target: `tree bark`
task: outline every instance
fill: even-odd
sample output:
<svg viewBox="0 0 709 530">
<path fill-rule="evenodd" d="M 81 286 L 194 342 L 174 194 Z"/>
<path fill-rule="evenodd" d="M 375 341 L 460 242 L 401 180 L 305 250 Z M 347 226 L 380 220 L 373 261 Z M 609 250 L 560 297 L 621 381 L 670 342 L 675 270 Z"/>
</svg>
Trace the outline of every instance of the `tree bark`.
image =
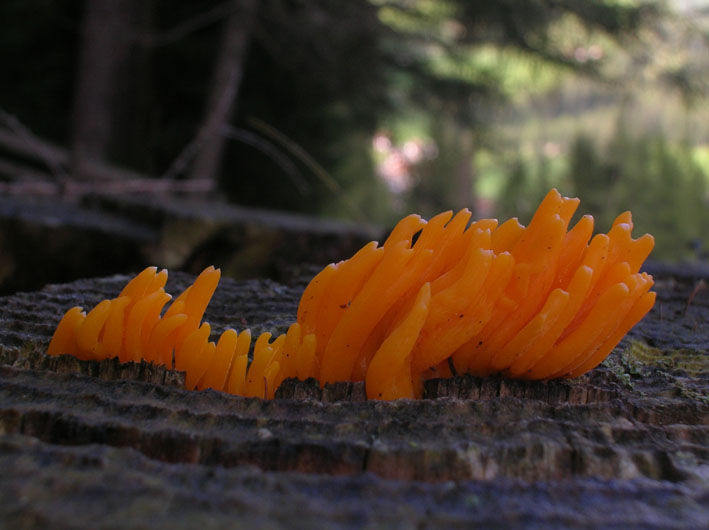
<svg viewBox="0 0 709 530">
<path fill-rule="evenodd" d="M 232 0 L 233 9 L 225 24 L 221 48 L 216 64 L 213 82 L 207 100 L 207 104 L 203 120 L 196 141 L 197 153 L 190 174 L 191 179 L 216 179 L 219 172 L 226 139 L 221 133 L 227 125 L 234 111 L 243 74 L 243 69 L 249 43 L 252 25 L 258 8 L 259 0 Z"/>
</svg>

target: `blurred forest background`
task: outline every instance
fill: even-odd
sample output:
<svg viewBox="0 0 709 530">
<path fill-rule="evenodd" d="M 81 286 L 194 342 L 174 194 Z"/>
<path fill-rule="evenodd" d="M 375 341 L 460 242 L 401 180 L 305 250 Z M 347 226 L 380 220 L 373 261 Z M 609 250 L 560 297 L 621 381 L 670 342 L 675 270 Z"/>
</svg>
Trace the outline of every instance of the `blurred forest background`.
<svg viewBox="0 0 709 530">
<path fill-rule="evenodd" d="M 387 225 L 410 211 L 426 215 L 469 206 L 477 217 L 518 216 L 525 224 L 542 196 L 554 185 L 564 194 L 582 197 L 582 212 L 595 215 L 598 229 L 606 231 L 617 213 L 632 208 L 638 234 L 651 231 L 657 239 L 656 260 L 706 260 L 709 211 L 709 2 L 705 0 L 659 2 L 639 0 L 204 0 L 4 0 L 0 5 L 0 188 L 4 194 L 79 195 L 96 191 L 216 193 L 235 203 Z"/>
</svg>

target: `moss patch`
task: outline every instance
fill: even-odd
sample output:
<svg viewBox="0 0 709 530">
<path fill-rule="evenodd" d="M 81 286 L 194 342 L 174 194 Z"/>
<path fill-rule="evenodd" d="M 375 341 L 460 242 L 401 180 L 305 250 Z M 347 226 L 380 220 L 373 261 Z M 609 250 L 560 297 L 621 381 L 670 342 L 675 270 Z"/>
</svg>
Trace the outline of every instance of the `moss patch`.
<svg viewBox="0 0 709 530">
<path fill-rule="evenodd" d="M 631 370 L 642 372 L 645 367 L 650 367 L 672 372 L 681 371 L 693 376 L 709 372 L 709 356 L 704 352 L 684 348 L 664 350 L 650 346 L 641 341 L 631 339 L 629 347 L 621 353 L 621 357 Z"/>
</svg>

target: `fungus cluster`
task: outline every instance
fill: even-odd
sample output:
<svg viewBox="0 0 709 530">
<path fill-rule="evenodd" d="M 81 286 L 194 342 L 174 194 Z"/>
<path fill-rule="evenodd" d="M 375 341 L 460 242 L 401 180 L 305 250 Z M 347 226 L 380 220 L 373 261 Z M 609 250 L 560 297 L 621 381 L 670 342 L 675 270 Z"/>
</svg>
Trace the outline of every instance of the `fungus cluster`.
<svg viewBox="0 0 709 530">
<path fill-rule="evenodd" d="M 630 211 L 617 216 L 609 233 L 593 235 L 593 217 L 584 215 L 572 229 L 567 229 L 580 200 L 564 198 L 554 189 L 543 200 L 527 228 L 512 219 L 498 226 L 497 220 L 485 219 L 470 223 L 470 211 L 440 213 L 427 222 L 415 214 L 400 220 L 383 245 L 371 242 L 349 259 L 326 267 L 308 284 L 300 301 L 296 323 L 272 342 L 270 333 L 263 333 L 255 342 L 252 353 L 250 331 L 226 330 L 216 342 L 210 342 L 210 326 L 200 321 L 219 280 L 219 271 L 210 266 L 161 314 L 170 297 L 164 290 L 167 273 L 150 267 L 131 280 L 117 298 L 103 301 L 87 314 L 77 307 L 68 310 L 58 326 L 47 352 L 51 355 L 69 353 L 81 359 L 100 359 L 118 356 L 122 362 L 142 359 L 186 371 L 186 386 L 191 389 L 211 388 L 244 396 L 271 397 L 284 379 L 315 377 L 322 384 L 339 381 L 365 381 L 367 396 L 376 400 L 420 397 L 424 380 L 463 372 L 483 377 L 497 372 L 511 378 L 542 379 L 579 376 L 601 363 L 628 331 L 653 307 L 652 277 L 638 271 L 655 244 L 650 234 L 633 240 Z"/>
<path fill-rule="evenodd" d="M 101 360 L 117 356 L 121 362 L 144 360 L 186 372 L 185 387 L 200 390 L 208 388 L 250 397 L 271 398 L 282 379 L 302 375 L 308 353 L 313 357 L 315 349 L 314 336 L 300 340 L 300 326 L 295 322 L 286 333 L 270 343 L 271 333 L 263 333 L 255 342 L 252 354 L 252 363 L 248 362 L 252 342 L 250 329 L 239 333 L 232 329 L 225 330 L 216 342 L 210 342 L 211 326 L 206 322 L 201 322 L 205 310 L 217 286 L 220 276 L 220 270 L 209 266 L 196 279 L 163 313 L 162 308 L 173 298 L 163 290 L 167 280 L 167 270 L 157 271 L 157 267 L 148 267 L 129 282 L 116 299 L 102 301 L 87 314 L 79 307 L 73 307 L 66 313 L 58 325 L 48 348 L 48 355 L 71 354 L 82 360 Z M 294 350 L 298 351 L 299 366 L 284 361 Z"/>
</svg>

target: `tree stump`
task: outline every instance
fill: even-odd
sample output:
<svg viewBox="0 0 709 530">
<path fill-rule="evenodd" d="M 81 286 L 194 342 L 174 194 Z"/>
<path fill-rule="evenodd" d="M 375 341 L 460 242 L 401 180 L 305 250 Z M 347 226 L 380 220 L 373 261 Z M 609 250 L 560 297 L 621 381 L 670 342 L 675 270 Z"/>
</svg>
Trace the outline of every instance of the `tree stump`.
<svg viewBox="0 0 709 530">
<path fill-rule="evenodd" d="M 361 383 L 340 383 L 320 388 L 316 381 L 285 381 L 272 402 L 214 392 L 184 391 L 182 374 L 143 363 L 83 362 L 68 356 L 49 358 L 44 352 L 60 316 L 74 304 L 89 309 L 102 299 L 115 297 L 130 276 L 82 280 L 0 298 L 0 466 L 0 526 L 10 528 L 193 528 L 197 527 L 342 528 L 467 528 L 475 525 L 488 528 L 709 528 L 709 289 L 701 289 L 709 270 L 655 265 L 657 305 L 601 366 L 577 380 L 523 382 L 466 376 L 427 382 L 424 400 L 366 401 Z M 285 285 L 269 281 L 238 282 L 223 279 L 205 315 L 216 335 L 228 327 L 282 333 L 294 318 L 303 281 Z M 171 273 L 167 291 L 177 293 L 194 279 L 189 275 Z"/>
</svg>

